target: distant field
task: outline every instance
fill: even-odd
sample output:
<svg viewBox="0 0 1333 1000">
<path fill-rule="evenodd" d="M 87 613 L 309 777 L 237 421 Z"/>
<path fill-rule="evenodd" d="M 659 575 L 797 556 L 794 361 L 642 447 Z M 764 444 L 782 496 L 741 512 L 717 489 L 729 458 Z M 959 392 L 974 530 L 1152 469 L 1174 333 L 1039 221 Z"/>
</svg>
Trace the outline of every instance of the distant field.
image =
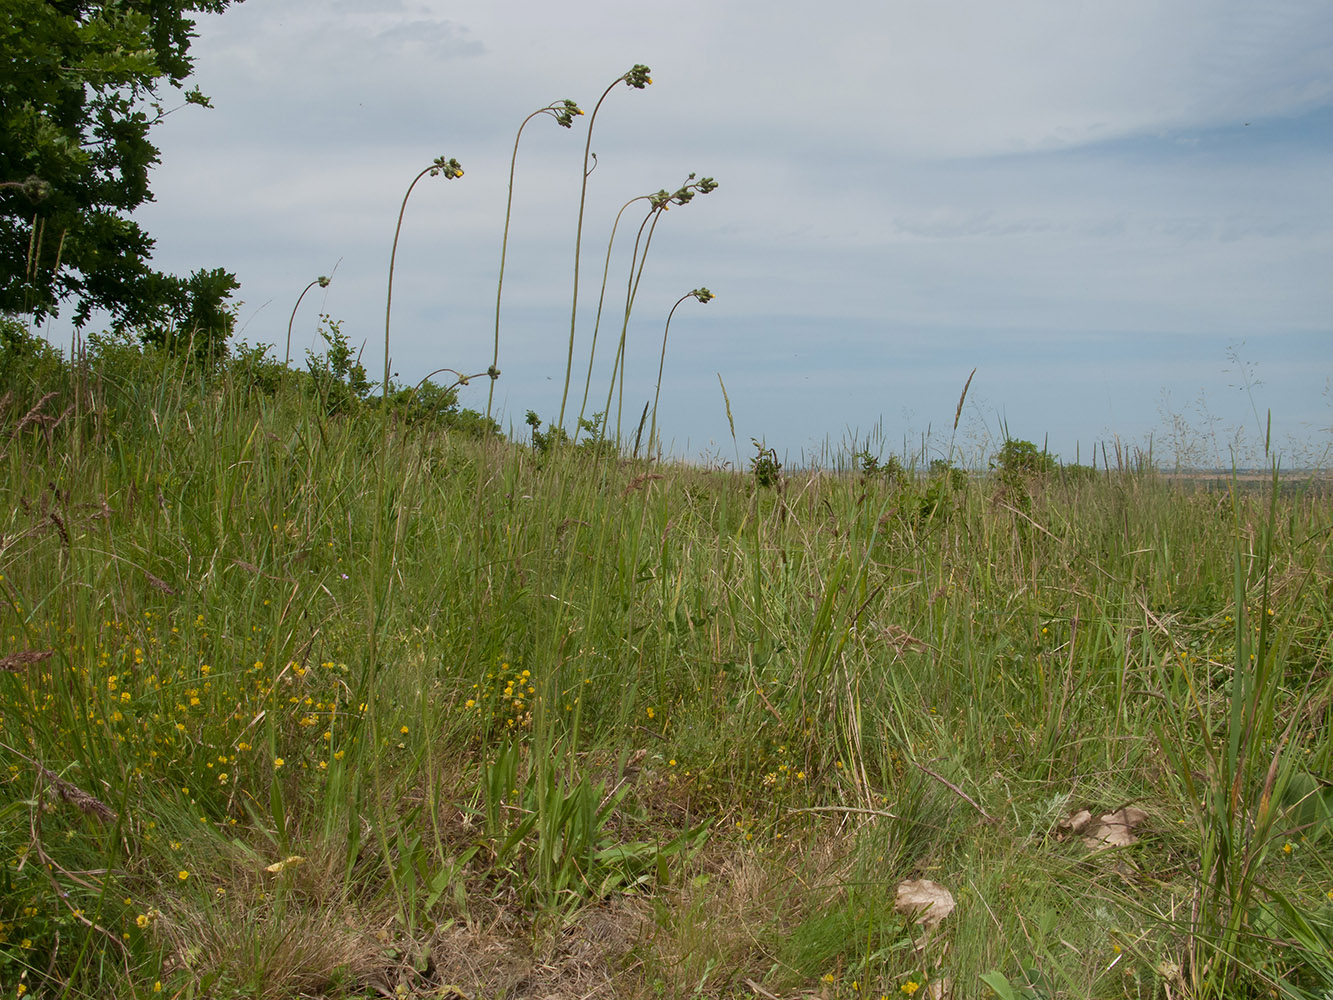
<svg viewBox="0 0 1333 1000">
<path fill-rule="evenodd" d="M 1272 471 L 1252 470 L 1239 470 L 1234 473 L 1226 470 L 1205 470 L 1189 472 L 1165 472 L 1161 475 L 1164 481 L 1174 486 L 1219 490 L 1229 489 L 1232 483 L 1245 490 L 1264 490 L 1270 488 L 1274 480 Z M 1326 496 L 1333 487 L 1333 470 L 1291 470 L 1279 469 L 1278 476 L 1279 487 L 1284 491 L 1295 490 L 1308 490 Z"/>
</svg>

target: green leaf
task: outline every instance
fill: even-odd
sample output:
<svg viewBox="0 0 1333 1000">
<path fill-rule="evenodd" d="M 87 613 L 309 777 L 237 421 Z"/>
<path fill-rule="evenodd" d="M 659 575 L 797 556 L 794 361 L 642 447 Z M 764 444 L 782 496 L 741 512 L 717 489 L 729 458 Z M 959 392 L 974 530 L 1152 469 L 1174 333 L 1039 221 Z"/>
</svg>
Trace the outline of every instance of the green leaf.
<svg viewBox="0 0 1333 1000">
<path fill-rule="evenodd" d="M 997 970 L 981 974 L 980 979 L 1002 1000 L 1019 1000 L 1019 996 L 1015 991 L 1009 980 Z"/>
</svg>

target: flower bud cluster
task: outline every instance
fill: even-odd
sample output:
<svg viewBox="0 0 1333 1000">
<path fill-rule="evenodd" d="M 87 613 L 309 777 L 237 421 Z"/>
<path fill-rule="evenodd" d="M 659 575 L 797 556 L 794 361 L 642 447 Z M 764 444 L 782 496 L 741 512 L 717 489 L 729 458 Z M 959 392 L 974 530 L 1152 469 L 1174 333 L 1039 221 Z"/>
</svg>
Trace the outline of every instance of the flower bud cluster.
<svg viewBox="0 0 1333 1000">
<path fill-rule="evenodd" d="M 651 71 L 647 65 L 637 64 L 621 78 L 630 86 L 636 89 L 643 89 L 653 82 L 650 75 Z"/>
<path fill-rule="evenodd" d="M 565 99 L 550 106 L 544 110 L 550 114 L 561 127 L 571 128 L 574 117 L 584 115 L 583 111 L 573 100 Z"/>
<path fill-rule="evenodd" d="M 690 173 L 686 183 L 674 192 L 670 193 L 664 189 L 648 196 L 651 205 L 654 210 L 667 210 L 670 205 L 683 205 L 689 203 L 696 194 L 709 194 L 718 187 L 717 182 L 708 177 L 695 181 L 696 174 Z"/>
<path fill-rule="evenodd" d="M 463 176 L 464 170 L 456 159 L 440 156 L 433 161 L 433 165 L 429 172 L 432 178 L 442 173 L 446 179 L 452 179 Z"/>
</svg>

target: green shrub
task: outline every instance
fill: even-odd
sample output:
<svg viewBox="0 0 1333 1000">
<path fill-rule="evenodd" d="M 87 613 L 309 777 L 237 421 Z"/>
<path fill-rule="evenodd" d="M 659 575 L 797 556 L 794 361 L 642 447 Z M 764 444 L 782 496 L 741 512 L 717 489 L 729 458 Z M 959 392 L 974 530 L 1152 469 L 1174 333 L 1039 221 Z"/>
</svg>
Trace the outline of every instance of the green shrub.
<svg viewBox="0 0 1333 1000">
<path fill-rule="evenodd" d="M 533 447 L 539 456 L 548 456 L 557 446 L 568 442 L 569 437 L 563 428 L 548 423 L 545 432 L 541 428 L 541 417 L 533 410 L 529 409 L 526 413 L 525 422 L 531 429 Z"/>
<path fill-rule="evenodd" d="M 258 344 L 254 346 L 242 341 L 232 351 L 227 363 L 227 371 L 232 377 L 237 388 L 266 396 L 274 396 L 283 384 L 296 375 L 276 359 L 267 356 L 271 345 Z"/>
<path fill-rule="evenodd" d="M 993 458 L 990 464 L 992 469 L 998 471 L 998 482 L 997 497 L 1023 510 L 1031 505 L 1033 485 L 1046 479 L 1058 472 L 1059 466 L 1055 458 L 1044 449 L 1040 449 L 1031 442 L 1012 438 L 1006 440 L 1000 450 Z"/>
<path fill-rule="evenodd" d="M 863 484 L 873 480 L 884 480 L 894 485 L 901 483 L 906 478 L 906 472 L 897 456 L 892 455 L 882 463 L 867 447 L 853 456 L 853 463 L 858 470 Z"/>
<path fill-rule="evenodd" d="M 0 313 L 0 393 L 13 392 L 21 399 L 56 390 L 67 374 L 67 366 L 61 353 L 46 340 L 32 333 L 20 318 Z"/>
<path fill-rule="evenodd" d="M 1000 470 L 1002 478 L 1027 477 L 1042 477 L 1050 475 L 1058 471 L 1059 465 L 1055 458 L 1044 449 L 1040 449 L 1032 442 L 1008 438 L 992 461 L 992 468 Z"/>
<path fill-rule="evenodd" d="M 326 314 L 322 314 L 318 333 L 328 346 L 323 356 L 307 349 L 307 366 L 310 376 L 309 391 L 320 400 L 325 413 L 330 416 L 351 413 L 365 400 L 373 386 L 368 379 L 366 370 L 360 362 L 359 353 L 354 355 L 347 337 L 342 331 L 341 322 Z"/>
<path fill-rule="evenodd" d="M 474 409 L 456 407 L 441 414 L 440 419 L 444 428 L 451 432 L 478 439 L 503 437 L 502 429 L 495 420 Z"/>
<path fill-rule="evenodd" d="M 931 461 L 929 477 L 917 507 L 918 521 L 952 514 L 957 506 L 955 497 L 962 492 L 966 485 L 966 472 L 953 466 L 948 461 L 938 459 Z"/>
<path fill-rule="evenodd" d="M 780 486 L 782 479 L 781 472 L 782 464 L 778 461 L 775 449 L 767 448 L 759 440 L 752 438 L 757 454 L 751 458 L 751 472 L 758 486 L 766 488 Z"/>
<path fill-rule="evenodd" d="M 954 466 L 946 459 L 935 459 L 930 462 L 929 469 L 930 480 L 947 479 L 949 486 L 954 490 L 962 490 L 967 484 L 967 474 L 965 470 Z"/>
</svg>

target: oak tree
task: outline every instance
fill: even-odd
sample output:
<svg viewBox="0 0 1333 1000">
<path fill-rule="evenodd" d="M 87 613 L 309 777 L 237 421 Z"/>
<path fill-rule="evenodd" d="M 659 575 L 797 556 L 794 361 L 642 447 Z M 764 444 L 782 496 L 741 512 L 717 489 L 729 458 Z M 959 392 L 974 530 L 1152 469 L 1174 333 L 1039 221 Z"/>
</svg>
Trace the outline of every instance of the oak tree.
<svg viewBox="0 0 1333 1000">
<path fill-rule="evenodd" d="M 160 157 L 149 133 L 171 110 L 164 103 L 173 89 L 184 105 L 209 106 L 199 89 L 184 89 L 193 66 L 189 51 L 195 32 L 191 13 L 221 13 L 233 0 L 5 0 L 0 26 L 0 218 L 0 311 L 41 319 L 57 314 L 62 303 L 74 302 L 74 324 L 84 326 L 95 309 L 107 310 L 116 329 L 133 328 L 152 341 L 190 334 L 197 350 L 218 350 L 231 330 L 232 314 L 225 301 L 237 286 L 234 276 L 221 268 L 197 271 L 187 279 L 162 273 L 150 266 L 154 242 L 130 213 L 152 198 L 148 175 Z"/>
</svg>

